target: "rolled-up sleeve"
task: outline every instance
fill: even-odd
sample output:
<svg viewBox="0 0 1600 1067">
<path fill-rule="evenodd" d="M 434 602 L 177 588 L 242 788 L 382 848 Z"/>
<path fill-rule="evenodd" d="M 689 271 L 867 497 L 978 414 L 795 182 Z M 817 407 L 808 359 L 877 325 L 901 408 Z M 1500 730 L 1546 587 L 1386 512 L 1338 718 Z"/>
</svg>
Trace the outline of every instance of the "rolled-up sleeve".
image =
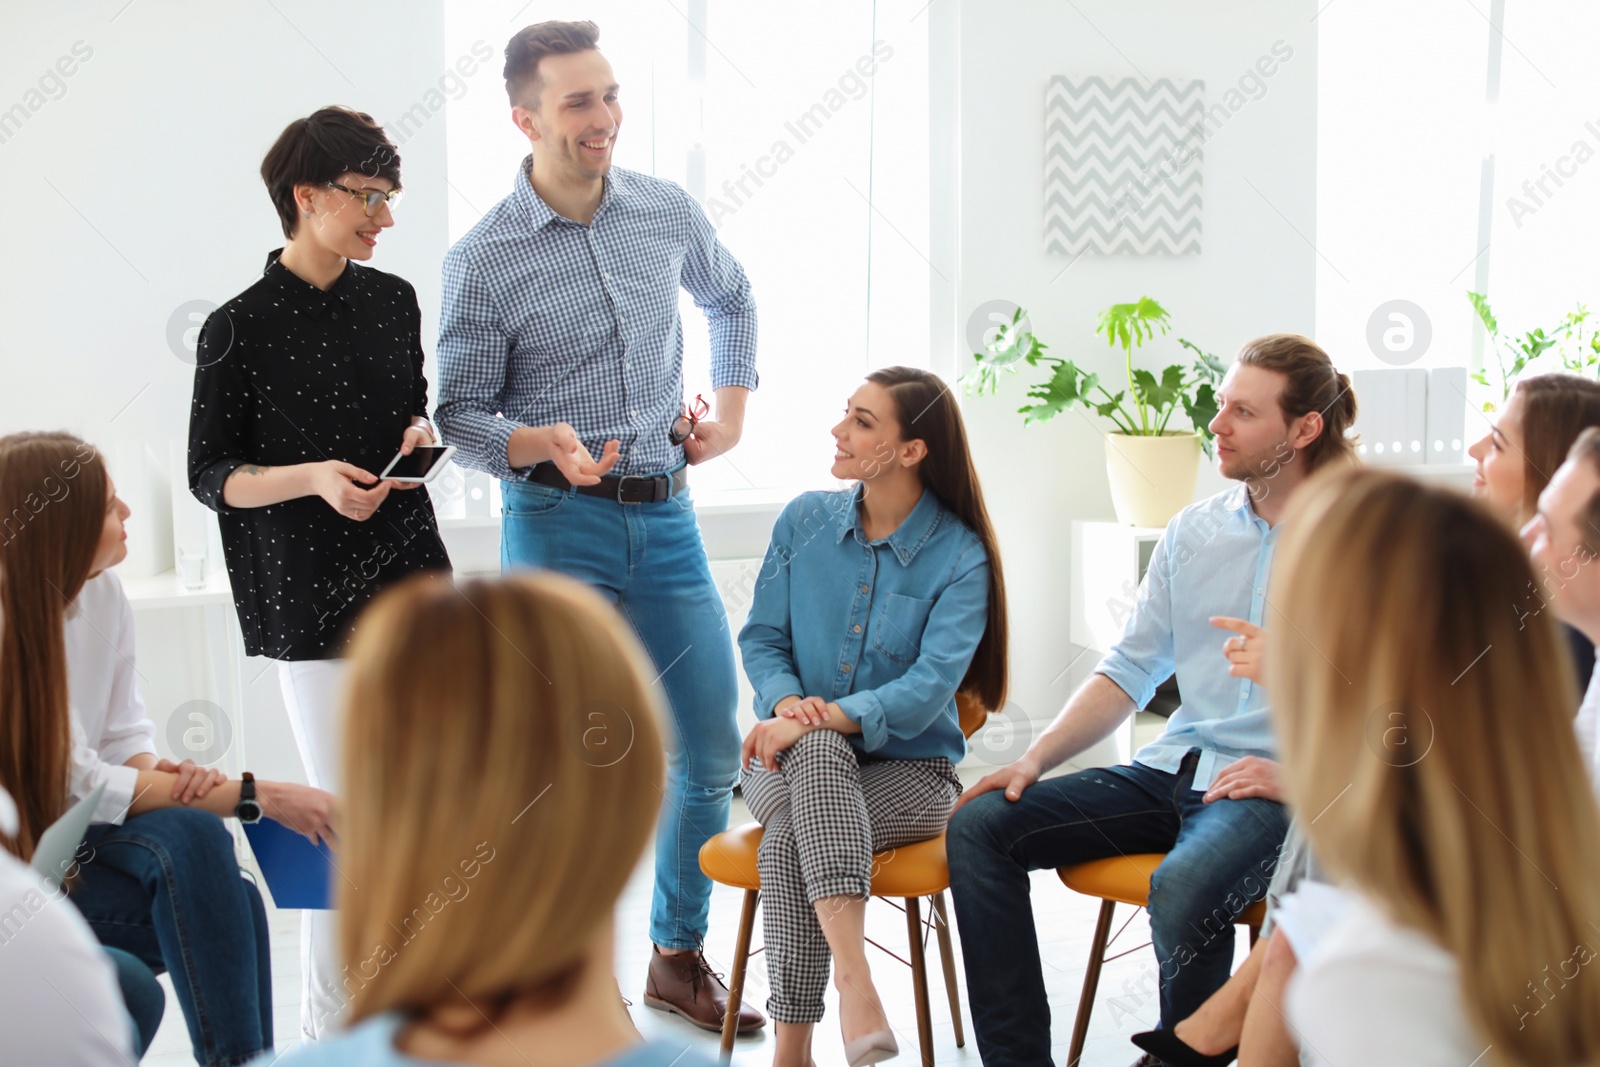
<svg viewBox="0 0 1600 1067">
<path fill-rule="evenodd" d="M 439 346 L 439 401 L 434 420 L 445 442 L 457 448 L 457 462 L 505 480 L 519 477 L 507 459 L 507 444 L 518 424 L 501 414 L 511 345 L 491 290 L 481 270 L 458 246 L 450 250 L 444 260 Z"/>
<path fill-rule="evenodd" d="M 246 463 L 246 428 L 252 417 L 253 399 L 251 387 L 236 355 L 230 351 L 236 335 L 228 311 L 224 307 L 210 314 L 199 335 L 189 431 L 188 468 L 190 490 L 199 501 L 220 513 L 234 510 L 223 501 L 223 486 L 234 470 Z"/>
<path fill-rule="evenodd" d="M 1145 708 L 1154 695 L 1156 688 L 1174 673 L 1175 667 L 1172 615 L 1169 542 L 1175 540 L 1176 520 L 1166 530 L 1155 546 L 1135 604 L 1121 637 L 1095 668 L 1095 672 L 1104 675 L 1121 688 L 1141 710 Z"/>
<path fill-rule="evenodd" d="M 740 386 L 753 390 L 758 387 L 759 377 L 756 368 L 757 314 L 750 284 L 740 263 L 721 243 L 702 209 L 686 193 L 682 193 L 690 221 L 691 232 L 688 251 L 683 264 L 681 282 L 709 322 L 712 387 Z"/>
<path fill-rule="evenodd" d="M 747 620 L 737 638 L 746 674 L 754 691 L 754 711 L 759 718 L 771 718 L 777 702 L 790 695 L 805 695 L 797 671 L 794 656 L 790 593 L 792 546 L 792 520 L 797 502 L 791 502 L 779 516 L 758 578 Z"/>
<path fill-rule="evenodd" d="M 989 567 L 981 547 L 975 544 L 956 559 L 957 577 L 941 591 L 930 609 L 916 660 L 904 675 L 878 687 L 841 696 L 837 702 L 841 710 L 861 727 L 862 749 L 871 753 L 891 739 L 909 739 L 924 733 L 939 715 L 946 714 L 987 628 Z"/>
</svg>

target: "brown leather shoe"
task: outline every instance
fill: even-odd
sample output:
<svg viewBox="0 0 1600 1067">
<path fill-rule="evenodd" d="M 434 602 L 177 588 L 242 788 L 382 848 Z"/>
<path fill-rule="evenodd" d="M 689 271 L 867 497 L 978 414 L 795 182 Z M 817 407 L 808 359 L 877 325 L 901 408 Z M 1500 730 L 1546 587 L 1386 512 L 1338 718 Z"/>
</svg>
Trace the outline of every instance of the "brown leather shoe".
<svg viewBox="0 0 1600 1067">
<path fill-rule="evenodd" d="M 721 1031 L 728 1003 L 728 991 L 719 973 L 712 971 L 699 950 L 677 955 L 664 955 L 654 945 L 643 999 L 646 1005 L 657 1010 L 677 1013 L 698 1027 L 715 1032 Z M 751 1032 L 765 1025 L 766 1019 L 762 1013 L 747 1003 L 740 1006 L 737 1033 Z"/>
</svg>

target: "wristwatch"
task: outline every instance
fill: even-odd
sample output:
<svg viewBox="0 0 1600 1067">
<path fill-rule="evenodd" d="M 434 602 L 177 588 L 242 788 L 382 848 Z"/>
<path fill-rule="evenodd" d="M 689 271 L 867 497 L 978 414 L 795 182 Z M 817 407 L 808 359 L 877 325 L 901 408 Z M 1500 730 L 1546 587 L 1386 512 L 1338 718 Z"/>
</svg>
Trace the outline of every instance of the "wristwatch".
<svg viewBox="0 0 1600 1067">
<path fill-rule="evenodd" d="M 252 772 L 243 772 L 241 780 L 240 793 L 235 812 L 236 817 L 243 823 L 250 824 L 258 822 L 262 816 L 262 810 L 256 798 L 256 784 Z"/>
</svg>

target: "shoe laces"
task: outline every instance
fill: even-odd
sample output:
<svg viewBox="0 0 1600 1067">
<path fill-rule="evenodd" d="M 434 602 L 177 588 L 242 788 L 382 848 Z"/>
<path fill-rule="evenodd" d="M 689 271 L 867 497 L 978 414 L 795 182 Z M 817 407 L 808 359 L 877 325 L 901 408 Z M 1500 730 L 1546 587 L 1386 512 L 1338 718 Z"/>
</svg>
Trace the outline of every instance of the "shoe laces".
<svg viewBox="0 0 1600 1067">
<path fill-rule="evenodd" d="M 697 985 L 703 979 L 707 977 L 723 985 L 724 973 L 713 970 L 701 951 L 697 950 L 692 954 L 689 965 L 691 969 L 690 982 Z"/>
</svg>

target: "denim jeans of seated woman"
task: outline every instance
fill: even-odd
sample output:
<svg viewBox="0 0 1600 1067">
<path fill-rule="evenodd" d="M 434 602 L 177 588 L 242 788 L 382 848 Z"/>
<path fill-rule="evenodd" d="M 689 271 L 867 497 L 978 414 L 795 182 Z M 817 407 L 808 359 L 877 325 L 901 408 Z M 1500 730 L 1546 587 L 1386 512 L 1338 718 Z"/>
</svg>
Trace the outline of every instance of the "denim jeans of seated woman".
<svg viewBox="0 0 1600 1067">
<path fill-rule="evenodd" d="M 167 970 L 187 1022 L 196 1061 L 204 1066 L 244 1064 L 273 1045 L 270 954 L 265 909 L 257 888 L 240 875 L 232 837 L 217 816 L 190 808 L 170 808 L 128 817 L 122 825 L 95 825 L 87 832 L 78 879 L 70 896 L 103 945 L 128 952 L 154 970 Z"/>
<path fill-rule="evenodd" d="M 698 852 L 706 840 L 727 828 L 732 788 L 739 770 L 740 737 L 735 717 L 737 690 L 732 642 L 722 598 L 712 578 L 688 488 L 657 503 L 627 504 L 530 482 L 504 481 L 503 492 L 502 564 L 505 569 L 546 568 L 578 578 L 612 600 L 636 632 L 660 674 L 675 729 L 668 756 L 668 783 L 656 838 L 655 876 L 650 935 L 653 943 L 668 949 L 699 948 L 706 934 L 711 885 L 699 867 Z M 594 709 L 588 713 L 592 725 L 585 732 L 586 757 L 600 767 L 622 758 L 632 737 L 625 716 Z"/>
<path fill-rule="evenodd" d="M 1154 957 L 1143 964 L 1155 970 L 1162 1026 L 1168 1029 L 1191 1014 L 1228 979 L 1234 955 L 1234 920 L 1252 900 L 1263 898 L 1279 861 L 1290 816 L 1283 804 L 1260 798 L 1203 802 L 1204 792 L 1192 788 L 1200 748 L 1191 749 L 1175 774 L 1137 764 L 1095 768 L 1038 781 L 1013 802 L 1000 791 L 983 794 L 954 814 L 946 838 L 952 892 L 979 1052 L 986 1067 L 1051 1064 L 1051 1020 L 1032 908 L 1029 873 L 1125 854 L 1167 853 L 1150 881 L 1149 918 Z M 1040 901 L 1041 908 L 1057 908 L 1060 902 Z"/>
</svg>

